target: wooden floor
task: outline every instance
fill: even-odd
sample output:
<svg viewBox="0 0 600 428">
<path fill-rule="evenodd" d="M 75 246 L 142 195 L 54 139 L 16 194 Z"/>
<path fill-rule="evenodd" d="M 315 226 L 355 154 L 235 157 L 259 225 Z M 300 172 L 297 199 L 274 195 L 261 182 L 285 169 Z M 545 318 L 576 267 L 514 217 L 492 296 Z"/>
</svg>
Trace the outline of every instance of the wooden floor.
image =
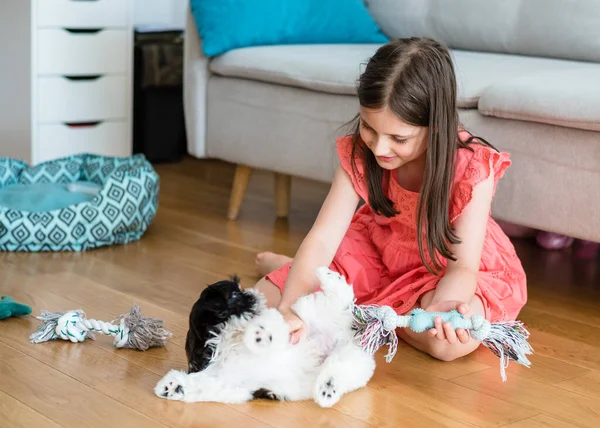
<svg viewBox="0 0 600 428">
<path fill-rule="evenodd" d="M 238 222 L 225 221 L 233 167 L 219 163 L 188 160 L 181 164 L 158 166 L 162 185 L 159 214 L 146 235 L 138 243 L 80 254 L 0 254 L 0 293 L 32 306 L 36 315 L 43 309 L 54 311 L 82 308 L 91 317 L 108 321 L 127 310 L 136 301 L 144 314 L 163 318 L 174 335 L 167 347 L 143 352 L 112 349 L 111 339 L 100 335 L 96 340 L 78 344 L 58 341 L 34 345 L 27 338 L 38 327 L 35 317 L 0 320 L 0 427 L 194 427 L 325 426 L 353 427 L 374 426 L 399 427 L 600 427 L 600 260 L 584 261 L 574 258 L 571 252 L 544 252 L 527 242 L 515 242 L 530 277 L 529 302 L 520 317 L 530 328 L 534 352 L 531 369 L 510 365 L 508 383 L 501 383 L 497 358 L 484 348 L 454 363 L 439 362 L 402 344 L 394 361 L 389 365 L 378 355 L 378 368 L 368 387 L 346 396 L 334 409 L 322 410 L 311 402 L 283 403 L 258 402 L 234 406 L 215 404 L 186 404 L 158 399 L 151 390 L 167 369 L 185 367 L 184 341 L 188 312 L 203 286 L 237 272 L 247 287 L 255 283 L 254 256 L 258 250 L 269 249 L 292 255 L 317 214 L 327 186 L 295 180 L 293 184 L 292 212 L 288 222 L 274 220 L 272 175 L 256 174 L 253 178 Z"/>
</svg>

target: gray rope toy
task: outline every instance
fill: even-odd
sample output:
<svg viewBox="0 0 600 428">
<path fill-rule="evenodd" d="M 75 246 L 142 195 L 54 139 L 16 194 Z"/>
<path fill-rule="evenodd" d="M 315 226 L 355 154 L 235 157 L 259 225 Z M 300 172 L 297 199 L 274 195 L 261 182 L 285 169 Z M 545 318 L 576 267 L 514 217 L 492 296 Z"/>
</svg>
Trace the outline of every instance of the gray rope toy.
<svg viewBox="0 0 600 428">
<path fill-rule="evenodd" d="M 130 348 L 144 351 L 152 347 L 161 347 L 166 345 L 168 339 L 173 334 L 163 328 L 163 321 L 157 318 L 141 317 L 139 305 L 134 304 L 129 313 L 122 314 L 110 323 L 86 318 L 85 312 L 81 309 L 64 312 L 54 312 L 42 311 L 39 317 L 35 317 L 43 322 L 29 338 L 31 343 L 40 343 L 56 339 L 68 340 L 75 343 L 82 342 L 88 338 L 95 340 L 94 333 L 99 333 L 114 337 L 114 348 Z"/>
</svg>

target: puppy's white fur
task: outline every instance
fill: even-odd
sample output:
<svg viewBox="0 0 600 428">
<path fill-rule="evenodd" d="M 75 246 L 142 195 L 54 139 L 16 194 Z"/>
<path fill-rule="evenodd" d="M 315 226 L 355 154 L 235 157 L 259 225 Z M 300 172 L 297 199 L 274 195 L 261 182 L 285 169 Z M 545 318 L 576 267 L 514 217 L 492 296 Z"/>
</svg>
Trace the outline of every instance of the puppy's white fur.
<svg viewBox="0 0 600 428">
<path fill-rule="evenodd" d="M 352 326 L 352 306 L 355 298 L 352 289 L 340 275 L 326 268 L 318 268 L 317 274 L 322 286 L 322 291 L 298 299 L 293 309 L 308 327 L 309 335 L 295 345 L 289 344 L 289 329 L 281 314 L 275 309 L 265 308 L 264 299 L 259 299 L 259 314 L 249 319 L 236 318 L 227 322 L 220 334 L 213 340 L 214 350 L 213 359 L 206 369 L 200 372 L 188 374 L 182 371 L 171 370 L 156 384 L 155 393 L 162 398 L 191 402 L 207 401 L 229 403 L 241 403 L 252 399 L 255 391 L 266 390 L 275 397 L 291 401 L 313 399 L 322 407 L 331 407 L 346 393 L 365 386 L 373 375 L 375 364 L 373 357 L 361 349 L 355 341 Z"/>
</svg>

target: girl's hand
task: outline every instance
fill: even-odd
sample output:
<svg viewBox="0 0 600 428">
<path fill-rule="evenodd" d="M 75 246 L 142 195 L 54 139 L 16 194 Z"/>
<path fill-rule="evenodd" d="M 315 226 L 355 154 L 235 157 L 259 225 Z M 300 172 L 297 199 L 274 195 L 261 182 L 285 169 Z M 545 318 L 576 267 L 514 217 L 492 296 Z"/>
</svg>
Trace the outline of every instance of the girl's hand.
<svg viewBox="0 0 600 428">
<path fill-rule="evenodd" d="M 303 321 L 290 309 L 277 308 L 283 316 L 285 321 L 288 323 L 290 331 L 290 343 L 295 345 L 302 339 L 306 336 L 307 332 L 307 328 Z"/>
<path fill-rule="evenodd" d="M 434 320 L 435 327 L 429 330 L 428 333 L 431 337 L 435 337 L 439 340 L 446 340 L 451 344 L 459 342 L 464 344 L 468 342 L 470 338 L 468 331 L 464 329 L 456 329 L 455 331 L 450 322 L 442 323 L 441 317 L 437 316 Z M 443 301 L 430 305 L 424 309 L 429 312 L 448 312 L 452 310 L 456 310 L 463 315 L 468 315 L 469 311 L 468 305 L 460 301 Z"/>
</svg>

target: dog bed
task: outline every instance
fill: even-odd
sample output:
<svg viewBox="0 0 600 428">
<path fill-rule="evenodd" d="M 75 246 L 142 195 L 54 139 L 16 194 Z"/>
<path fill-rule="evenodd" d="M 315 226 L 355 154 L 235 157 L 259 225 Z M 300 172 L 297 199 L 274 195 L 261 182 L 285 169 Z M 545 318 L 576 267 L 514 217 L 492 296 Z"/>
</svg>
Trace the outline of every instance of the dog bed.
<svg viewBox="0 0 600 428">
<path fill-rule="evenodd" d="M 125 158 L 108 157 L 88 154 L 82 154 L 30 166 L 19 160 L 0 157 L 0 251 L 82 251 L 115 244 L 125 244 L 139 239 L 154 219 L 158 206 L 159 177 L 145 157 L 140 154 Z"/>
</svg>

